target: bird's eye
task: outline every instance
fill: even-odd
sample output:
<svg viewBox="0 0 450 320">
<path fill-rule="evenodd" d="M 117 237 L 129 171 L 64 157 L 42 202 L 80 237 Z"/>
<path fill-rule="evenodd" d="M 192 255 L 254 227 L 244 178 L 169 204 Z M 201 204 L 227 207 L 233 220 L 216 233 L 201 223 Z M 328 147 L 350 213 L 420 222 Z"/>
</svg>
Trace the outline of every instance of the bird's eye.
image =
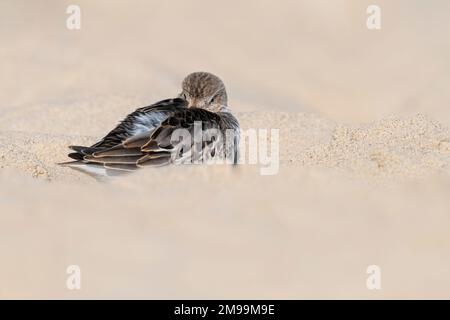
<svg viewBox="0 0 450 320">
<path fill-rule="evenodd" d="M 211 98 L 209 104 L 210 102 L 210 104 L 215 102 L 216 98 L 216 96 L 214 96 L 213 98 L 212 96 L 212 100 Z"/>
</svg>

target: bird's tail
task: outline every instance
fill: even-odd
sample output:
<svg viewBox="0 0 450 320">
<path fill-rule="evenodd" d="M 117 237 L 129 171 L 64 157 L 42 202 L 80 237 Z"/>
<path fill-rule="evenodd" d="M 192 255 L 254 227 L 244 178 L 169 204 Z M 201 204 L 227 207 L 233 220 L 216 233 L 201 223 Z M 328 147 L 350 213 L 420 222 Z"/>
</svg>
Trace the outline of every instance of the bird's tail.
<svg viewBox="0 0 450 320">
<path fill-rule="evenodd" d="M 69 153 L 68 156 L 75 160 L 58 163 L 57 164 L 62 166 L 69 167 L 77 171 L 85 173 L 95 178 L 104 177 L 108 177 L 122 175 L 130 171 L 116 170 L 112 168 L 105 167 L 102 163 L 97 163 L 86 160 L 85 157 L 92 156 L 93 153 L 103 150 L 102 148 L 89 147 L 79 146 L 69 146 L 69 148 L 76 152 Z"/>
</svg>

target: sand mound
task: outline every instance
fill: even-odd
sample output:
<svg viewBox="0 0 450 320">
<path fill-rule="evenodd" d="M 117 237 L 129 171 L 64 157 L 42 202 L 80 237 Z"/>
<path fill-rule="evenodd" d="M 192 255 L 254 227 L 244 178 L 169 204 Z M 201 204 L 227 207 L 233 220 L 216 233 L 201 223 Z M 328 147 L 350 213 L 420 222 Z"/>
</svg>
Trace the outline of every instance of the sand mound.
<svg viewBox="0 0 450 320">
<path fill-rule="evenodd" d="M 10 131 L 0 133 L 0 193 L 1 197 L 0 234 L 0 250 L 2 254 L 0 297 L 181 298 L 332 298 L 421 297 L 422 292 L 428 292 L 427 297 L 447 297 L 450 284 L 450 275 L 446 266 L 450 263 L 450 244 L 447 227 L 450 223 L 448 196 L 450 189 L 450 137 L 448 128 L 422 115 L 402 119 L 392 118 L 361 125 L 336 124 L 311 114 L 274 112 L 248 112 L 237 114 L 244 128 L 280 128 L 280 171 L 274 176 L 261 176 L 257 165 L 223 166 L 183 166 L 141 170 L 137 173 L 101 182 L 55 163 L 66 160 L 67 145 L 75 143 L 92 143 L 99 137 Z M 365 289 L 366 267 L 372 264 L 380 265 L 386 274 L 384 280 L 389 289 L 375 293 Z M 72 264 L 80 265 L 83 273 L 84 290 L 75 292 L 65 289 L 65 269 Z"/>
<path fill-rule="evenodd" d="M 363 125 L 351 125 L 335 124 L 312 115 L 303 113 L 297 114 L 278 112 L 249 112 L 237 114 L 244 131 L 250 128 L 280 129 L 280 164 L 292 166 L 324 167 L 346 172 L 354 176 L 389 179 L 422 177 L 442 172 L 449 172 L 450 162 L 450 134 L 448 128 L 422 115 L 403 119 L 391 118 Z M 28 175 L 49 180 L 85 180 L 85 176 L 68 168 L 58 167 L 57 162 L 66 161 L 67 146 L 71 144 L 90 144 L 100 137 L 69 136 L 6 131 L 0 133 L 0 156 L 2 168 L 11 168 Z"/>
</svg>

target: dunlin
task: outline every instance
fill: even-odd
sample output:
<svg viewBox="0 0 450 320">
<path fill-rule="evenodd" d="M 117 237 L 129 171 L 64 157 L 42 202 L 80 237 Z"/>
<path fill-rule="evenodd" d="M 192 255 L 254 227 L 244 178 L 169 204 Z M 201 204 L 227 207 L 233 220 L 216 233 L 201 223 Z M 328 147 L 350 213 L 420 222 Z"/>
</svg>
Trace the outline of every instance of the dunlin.
<svg viewBox="0 0 450 320">
<path fill-rule="evenodd" d="M 90 147 L 80 146 L 69 146 L 73 151 L 68 156 L 76 161 L 63 163 L 91 173 L 108 175 L 125 171 L 132 171 L 145 166 L 159 166 L 182 163 L 201 163 L 206 160 L 225 159 L 235 164 L 238 160 L 239 124 L 229 109 L 226 89 L 224 83 L 215 75 L 205 72 L 196 72 L 187 76 L 182 83 L 182 91 L 177 98 L 163 100 L 152 105 L 140 108 L 128 115 L 112 130 L 102 139 Z M 200 141 L 194 137 L 199 128 L 201 136 Z"/>
</svg>

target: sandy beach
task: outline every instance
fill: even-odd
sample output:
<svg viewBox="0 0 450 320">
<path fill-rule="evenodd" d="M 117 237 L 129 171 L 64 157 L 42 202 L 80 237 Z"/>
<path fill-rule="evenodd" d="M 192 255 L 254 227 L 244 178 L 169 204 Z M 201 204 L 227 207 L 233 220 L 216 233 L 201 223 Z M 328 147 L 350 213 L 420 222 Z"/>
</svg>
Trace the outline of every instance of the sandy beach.
<svg viewBox="0 0 450 320">
<path fill-rule="evenodd" d="M 450 85 L 448 1 L 434 1 L 431 7 L 420 1 L 379 1 L 383 19 L 382 30 L 368 31 L 365 24 L 368 1 L 284 1 L 281 6 L 272 1 L 239 2 L 231 1 L 78 1 L 82 14 L 81 30 L 66 29 L 66 9 L 70 1 L 2 1 L 0 5 L 0 194 L 0 298 L 34 298 L 245 299 L 357 298 L 368 299 L 397 298 L 450 298 Z M 279 129 L 279 172 L 273 175 L 261 176 L 261 165 L 215 166 L 183 166 L 145 169 L 133 174 L 101 181 L 56 163 L 68 160 L 68 145 L 92 145 L 132 110 L 178 94 L 183 76 L 199 70 L 218 74 L 226 83 L 231 107 L 244 129 Z M 66 284 L 68 265 L 81 266 L 82 290 L 68 290 Z M 369 265 L 381 267 L 382 289 L 370 291 L 366 285 Z"/>
</svg>

